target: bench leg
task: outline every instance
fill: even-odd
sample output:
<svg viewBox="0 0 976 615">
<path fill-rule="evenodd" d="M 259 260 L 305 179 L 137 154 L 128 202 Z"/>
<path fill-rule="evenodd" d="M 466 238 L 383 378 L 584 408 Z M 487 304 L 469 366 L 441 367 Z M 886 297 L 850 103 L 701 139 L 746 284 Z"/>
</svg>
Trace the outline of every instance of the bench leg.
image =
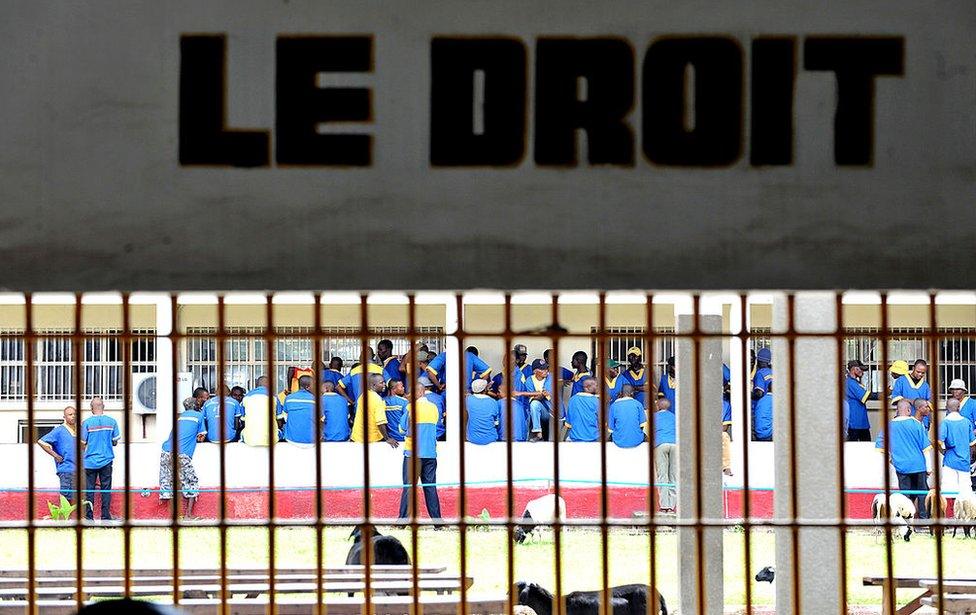
<svg viewBox="0 0 976 615">
<path fill-rule="evenodd" d="M 926 591 L 896 611 L 897 615 L 907 615 L 915 612 L 920 609 L 923 605 L 921 601 L 923 598 L 931 596 L 932 592 L 929 590 Z"/>
<path fill-rule="evenodd" d="M 882 606 L 881 611 L 882 615 L 892 615 L 892 606 L 894 603 L 894 592 L 892 586 L 892 582 L 887 578 L 882 585 Z"/>
</svg>

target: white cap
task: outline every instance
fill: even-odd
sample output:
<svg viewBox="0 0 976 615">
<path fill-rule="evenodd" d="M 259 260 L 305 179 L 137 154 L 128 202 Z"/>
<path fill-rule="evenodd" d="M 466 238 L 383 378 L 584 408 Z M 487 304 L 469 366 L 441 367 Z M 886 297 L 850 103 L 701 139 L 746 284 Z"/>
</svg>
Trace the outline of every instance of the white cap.
<svg viewBox="0 0 976 615">
<path fill-rule="evenodd" d="M 949 390 L 954 389 L 960 389 L 968 392 L 968 388 L 964 380 L 956 378 L 952 380 L 948 387 Z"/>
<path fill-rule="evenodd" d="M 471 389 L 473 393 L 481 393 L 485 391 L 488 385 L 488 381 L 484 379 L 477 379 L 472 381 L 471 385 Z"/>
</svg>

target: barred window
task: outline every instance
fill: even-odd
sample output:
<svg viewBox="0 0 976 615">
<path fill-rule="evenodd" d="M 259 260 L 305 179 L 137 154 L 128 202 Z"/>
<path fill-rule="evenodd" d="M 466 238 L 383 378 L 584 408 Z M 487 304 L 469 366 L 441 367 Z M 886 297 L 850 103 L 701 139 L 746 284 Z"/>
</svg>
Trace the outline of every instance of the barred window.
<svg viewBox="0 0 976 615">
<path fill-rule="evenodd" d="M 663 369 L 668 358 L 674 355 L 675 347 L 674 328 L 660 328 L 656 329 L 654 338 L 655 348 L 651 358 L 645 350 L 646 341 L 646 327 L 611 327 L 606 329 L 607 333 L 612 336 L 608 341 L 609 346 L 607 358 L 621 362 L 627 362 L 627 350 L 635 346 L 641 349 L 645 361 L 652 358 L 654 363 L 648 367 L 658 370 Z M 604 354 L 598 351 L 595 337 L 591 343 L 591 355 L 595 361 Z M 598 327 L 592 327 L 591 331 L 594 335 L 600 332 Z"/>
</svg>

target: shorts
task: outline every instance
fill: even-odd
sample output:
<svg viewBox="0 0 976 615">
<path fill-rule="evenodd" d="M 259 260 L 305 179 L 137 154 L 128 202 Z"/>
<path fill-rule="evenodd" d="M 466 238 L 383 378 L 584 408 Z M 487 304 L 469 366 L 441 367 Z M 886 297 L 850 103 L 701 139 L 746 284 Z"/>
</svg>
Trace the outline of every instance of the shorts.
<svg viewBox="0 0 976 615">
<path fill-rule="evenodd" d="M 183 497 L 188 498 L 196 498 L 199 494 L 199 482 L 190 456 L 180 453 L 178 457 L 179 475 L 179 483 Z M 173 488 L 173 461 L 171 453 L 163 451 L 160 457 L 159 483 L 160 487 L 160 500 L 167 500 L 172 498 Z"/>
<path fill-rule="evenodd" d="M 941 467 L 942 477 L 941 493 L 948 498 L 965 497 L 972 496 L 972 487 L 969 472 L 956 470 L 946 466 Z"/>
</svg>

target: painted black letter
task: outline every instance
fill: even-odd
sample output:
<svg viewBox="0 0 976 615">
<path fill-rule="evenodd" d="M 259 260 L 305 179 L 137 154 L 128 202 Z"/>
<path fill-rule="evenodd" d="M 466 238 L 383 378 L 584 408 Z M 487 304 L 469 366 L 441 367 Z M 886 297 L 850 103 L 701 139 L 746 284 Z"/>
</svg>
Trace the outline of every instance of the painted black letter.
<svg viewBox="0 0 976 615">
<path fill-rule="evenodd" d="M 904 39 L 900 37 L 882 38 L 806 38 L 804 45 L 804 69 L 835 72 L 837 81 L 837 106 L 835 118 L 835 162 L 839 165 L 871 165 L 873 157 L 874 76 L 879 75 L 901 76 L 904 70 L 903 55 Z"/>
<path fill-rule="evenodd" d="M 276 159 L 279 164 L 330 166 L 369 166 L 371 162 L 371 136 L 362 134 L 319 134 L 317 128 L 320 123 L 342 121 L 362 122 L 370 120 L 371 112 L 370 90 L 363 88 L 318 88 L 316 82 L 318 72 L 370 72 L 372 65 L 372 40 L 365 36 L 327 36 L 323 37 L 279 37 L 277 41 L 276 94 Z"/>
<path fill-rule="evenodd" d="M 179 160 L 181 165 L 199 165 L 253 167 L 269 165 L 269 137 L 266 131 L 248 131 L 230 130 L 225 127 L 225 47 L 226 39 L 223 35 L 181 36 L 180 46 L 181 52 L 179 105 Z"/>
<path fill-rule="evenodd" d="M 525 139 L 526 53 L 521 41 L 510 39 L 434 38 L 431 43 L 431 108 L 430 161 L 433 166 L 504 166 L 517 164 L 523 156 Z M 476 125 L 475 74 L 478 70 L 484 76 L 480 126 Z"/>
<path fill-rule="evenodd" d="M 759 38 L 752 41 L 751 100 L 751 129 L 750 162 L 753 166 L 772 165 L 791 165 L 793 158 L 793 140 L 794 130 L 793 111 L 795 72 L 795 43 L 793 38 Z"/>
<path fill-rule="evenodd" d="M 647 50 L 643 67 L 642 101 L 643 107 L 643 149 L 650 162 L 665 165 L 713 167 L 731 165 L 738 159 L 741 149 L 742 111 L 742 53 L 736 41 L 728 38 L 710 37 L 706 38 L 672 38 L 655 41 Z M 685 128 L 685 72 L 689 63 L 694 69 L 694 129 Z"/>
<path fill-rule="evenodd" d="M 633 51 L 628 43 L 619 39 L 544 39 L 538 40 L 536 56 L 535 129 L 534 160 L 541 165 L 577 166 L 576 129 L 586 130 L 588 148 L 587 157 L 589 164 L 608 164 L 632 166 L 634 162 L 633 135 L 625 120 L 633 105 L 634 85 L 634 64 Z M 586 79 L 586 97 L 579 97 L 577 89 L 580 78 Z"/>
</svg>

